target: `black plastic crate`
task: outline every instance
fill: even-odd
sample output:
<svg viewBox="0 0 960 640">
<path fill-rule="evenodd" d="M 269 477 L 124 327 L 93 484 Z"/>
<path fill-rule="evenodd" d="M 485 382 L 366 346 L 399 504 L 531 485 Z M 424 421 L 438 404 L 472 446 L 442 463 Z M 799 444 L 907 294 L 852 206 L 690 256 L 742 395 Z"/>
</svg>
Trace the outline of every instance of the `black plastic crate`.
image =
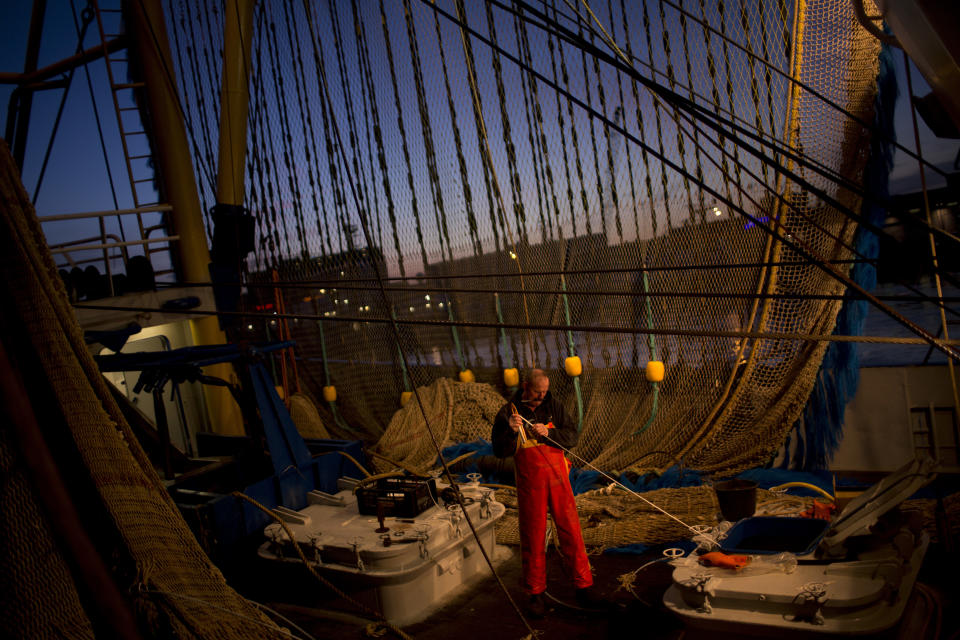
<svg viewBox="0 0 960 640">
<path fill-rule="evenodd" d="M 433 505 L 437 495 L 435 478 L 417 478 L 396 477 L 378 479 L 375 487 L 363 487 L 358 489 L 356 493 L 359 512 L 366 515 L 379 515 L 410 518 L 415 517 Z"/>
</svg>

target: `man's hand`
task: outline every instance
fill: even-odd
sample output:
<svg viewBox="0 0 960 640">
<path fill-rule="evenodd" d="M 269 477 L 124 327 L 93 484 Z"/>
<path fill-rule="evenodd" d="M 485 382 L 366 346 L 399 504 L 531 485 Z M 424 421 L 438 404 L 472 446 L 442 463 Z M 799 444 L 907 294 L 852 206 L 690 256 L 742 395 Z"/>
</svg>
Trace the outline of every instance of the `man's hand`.
<svg viewBox="0 0 960 640">
<path fill-rule="evenodd" d="M 518 414 L 512 414 L 509 419 L 508 423 L 510 427 L 514 432 L 518 432 L 521 426 L 522 422 L 521 416 Z"/>
<path fill-rule="evenodd" d="M 546 437 L 548 433 L 548 429 L 546 425 L 542 423 L 534 423 L 531 427 L 538 435 L 542 437 Z"/>
</svg>

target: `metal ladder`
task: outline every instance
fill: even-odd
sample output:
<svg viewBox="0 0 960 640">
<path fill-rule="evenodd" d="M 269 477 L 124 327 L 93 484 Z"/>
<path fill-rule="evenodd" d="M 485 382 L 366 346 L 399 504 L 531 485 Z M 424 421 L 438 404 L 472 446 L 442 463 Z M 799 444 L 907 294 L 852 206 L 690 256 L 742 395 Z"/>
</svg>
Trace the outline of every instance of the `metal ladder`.
<svg viewBox="0 0 960 640">
<path fill-rule="evenodd" d="M 170 238 L 164 237 L 150 239 L 151 234 L 167 230 L 165 222 L 145 227 L 143 214 L 170 211 L 170 205 L 158 201 L 144 202 L 139 192 L 140 186 L 155 181 L 153 173 L 145 177 L 138 177 L 137 162 L 152 158 L 147 133 L 140 118 L 135 118 L 139 128 L 131 129 L 125 119 L 130 119 L 129 114 L 139 112 L 134 93 L 145 87 L 145 82 L 117 82 L 115 64 L 127 65 L 130 58 L 111 55 L 107 45 L 108 38 L 122 37 L 122 8 L 102 8 L 97 0 L 90 0 L 94 10 L 114 108 L 120 135 L 121 145 L 134 207 L 131 211 L 136 217 L 140 240 L 123 244 L 142 245 L 145 257 L 153 263 L 152 254 L 170 251 Z M 172 268 L 155 270 L 156 277 L 174 272 Z M 128 258 L 125 245 L 123 249 L 124 261 Z M 105 17 L 114 18 L 105 26 Z M 143 146 L 146 150 L 142 153 L 136 146 Z M 119 33 L 109 33 L 110 29 Z"/>
</svg>

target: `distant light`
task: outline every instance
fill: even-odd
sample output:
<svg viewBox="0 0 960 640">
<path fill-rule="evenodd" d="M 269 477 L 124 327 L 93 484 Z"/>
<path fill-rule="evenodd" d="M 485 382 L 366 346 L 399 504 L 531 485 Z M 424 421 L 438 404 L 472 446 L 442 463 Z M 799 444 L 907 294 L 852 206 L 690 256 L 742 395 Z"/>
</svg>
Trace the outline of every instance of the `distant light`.
<svg viewBox="0 0 960 640">
<path fill-rule="evenodd" d="M 367 305 L 363 307 L 365 311 L 369 311 L 371 306 Z"/>
<path fill-rule="evenodd" d="M 345 275 L 344 271 L 341 271 L 340 274 L 341 278 L 342 277 Z"/>
<path fill-rule="evenodd" d="M 444 308 L 444 304 L 445 303 L 442 302 L 438 303 L 439 308 Z"/>
<path fill-rule="evenodd" d="M 323 315 L 325 316 L 323 317 L 329 317 L 330 313 L 329 311 L 325 311 Z"/>
<path fill-rule="evenodd" d="M 414 307 L 412 306 L 410 306 L 409 309 L 410 312 L 413 312 L 414 311 Z"/>
<path fill-rule="evenodd" d="M 326 289 L 324 288 L 322 288 L 319 290 L 321 294 L 326 294 Z"/>
<path fill-rule="evenodd" d="M 717 207 L 714 207 L 713 210 L 714 215 L 718 217 L 722 215 L 723 212 Z"/>
<path fill-rule="evenodd" d="M 517 258 L 517 254 L 513 251 L 511 250 L 509 253 L 511 259 L 516 260 Z"/>
<path fill-rule="evenodd" d="M 426 303 L 425 306 L 428 310 L 429 309 L 431 308 L 431 304 L 430 303 Z"/>
<path fill-rule="evenodd" d="M 254 326 L 252 324 L 248 324 L 247 329 L 251 331 L 254 330 Z"/>
<path fill-rule="evenodd" d="M 349 300 L 345 298 L 343 302 L 344 304 L 348 304 L 349 302 Z"/>
<path fill-rule="evenodd" d="M 276 320 L 271 320 L 269 324 L 271 325 L 269 326 L 276 326 L 277 323 Z"/>
<path fill-rule="evenodd" d="M 426 301 L 430 301 L 431 299 L 429 294 L 426 294 L 424 297 L 424 298 Z"/>
</svg>

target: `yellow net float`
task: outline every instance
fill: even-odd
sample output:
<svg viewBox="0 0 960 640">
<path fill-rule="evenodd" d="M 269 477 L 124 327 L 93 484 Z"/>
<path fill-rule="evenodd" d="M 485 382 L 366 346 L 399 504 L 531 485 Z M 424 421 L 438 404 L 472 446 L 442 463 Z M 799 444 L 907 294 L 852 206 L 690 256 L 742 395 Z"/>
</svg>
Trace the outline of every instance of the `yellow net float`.
<svg viewBox="0 0 960 640">
<path fill-rule="evenodd" d="M 475 377 L 473 373 L 470 369 L 466 369 L 459 372 L 459 381 L 466 383 L 470 383 L 475 382 Z"/>
<path fill-rule="evenodd" d="M 665 367 L 663 362 L 659 361 L 649 361 L 646 366 L 645 373 L 647 380 L 651 382 L 659 382 L 663 380 L 665 376 Z"/>
<path fill-rule="evenodd" d="M 507 368 L 503 370 L 503 378 L 504 384 L 508 387 L 515 387 L 519 385 L 519 373 L 517 368 Z"/>
<path fill-rule="evenodd" d="M 567 375 L 571 377 L 579 377 L 582 373 L 582 364 L 581 359 L 577 356 L 570 356 L 565 359 L 564 366 Z"/>
<path fill-rule="evenodd" d="M 405 391 L 401 393 L 400 399 L 400 403 L 401 407 L 405 406 L 409 401 L 413 395 L 411 391 Z"/>
<path fill-rule="evenodd" d="M 337 398 L 337 392 L 335 386 L 330 385 L 328 386 L 323 386 L 322 393 L 324 400 L 330 403 L 335 402 Z"/>
</svg>

